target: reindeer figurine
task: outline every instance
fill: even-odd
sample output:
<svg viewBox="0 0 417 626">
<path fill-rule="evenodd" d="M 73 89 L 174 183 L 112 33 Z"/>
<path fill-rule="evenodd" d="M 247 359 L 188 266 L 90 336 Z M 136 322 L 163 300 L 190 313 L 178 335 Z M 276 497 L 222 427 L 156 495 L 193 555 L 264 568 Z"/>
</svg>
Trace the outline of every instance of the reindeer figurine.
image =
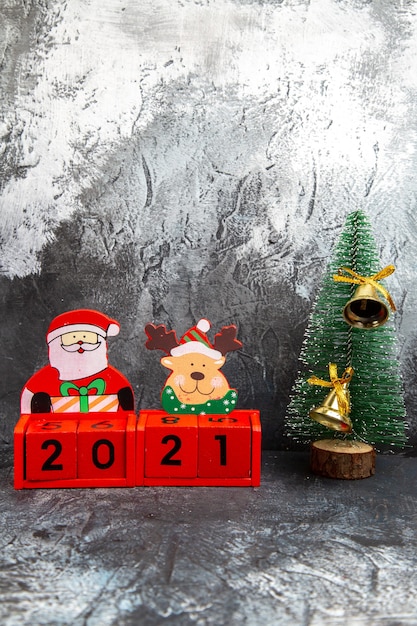
<svg viewBox="0 0 417 626">
<path fill-rule="evenodd" d="M 186 332 L 179 342 L 174 330 L 167 331 L 165 325 L 158 325 L 148 324 L 145 329 L 148 339 L 145 345 L 150 350 L 160 350 L 165 352 L 167 356 L 161 358 L 161 365 L 172 371 L 165 383 L 161 396 L 162 407 L 168 414 L 228 414 L 236 407 L 238 394 L 236 390 L 230 388 L 226 378 L 220 369 L 224 364 L 226 359 L 226 353 L 242 348 L 242 343 L 236 339 L 236 326 L 232 325 L 223 327 L 220 332 L 216 334 L 212 345 L 206 335 L 211 326 L 210 322 L 202 318 L 197 324 Z"/>
</svg>

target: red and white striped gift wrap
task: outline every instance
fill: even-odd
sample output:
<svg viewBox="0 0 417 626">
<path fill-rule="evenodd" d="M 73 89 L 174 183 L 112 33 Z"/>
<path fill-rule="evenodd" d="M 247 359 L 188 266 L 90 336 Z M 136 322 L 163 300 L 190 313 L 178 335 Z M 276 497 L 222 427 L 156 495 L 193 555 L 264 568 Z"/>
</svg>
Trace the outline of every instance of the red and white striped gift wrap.
<svg viewBox="0 0 417 626">
<path fill-rule="evenodd" d="M 111 394 L 107 395 L 92 395 L 88 396 L 88 412 L 94 413 L 97 412 L 117 412 L 119 406 L 119 402 L 117 394 Z M 59 396 L 51 398 L 52 404 L 52 409 L 54 413 L 69 413 L 80 412 L 80 396 L 76 395 L 69 396 Z"/>
</svg>

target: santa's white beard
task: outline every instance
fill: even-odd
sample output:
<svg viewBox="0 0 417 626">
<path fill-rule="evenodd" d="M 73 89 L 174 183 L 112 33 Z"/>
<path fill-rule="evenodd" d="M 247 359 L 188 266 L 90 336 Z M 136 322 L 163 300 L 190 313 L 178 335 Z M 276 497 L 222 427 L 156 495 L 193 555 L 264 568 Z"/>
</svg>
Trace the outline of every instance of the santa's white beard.
<svg viewBox="0 0 417 626">
<path fill-rule="evenodd" d="M 59 379 L 72 381 L 92 376 L 103 370 L 108 366 L 107 351 L 107 345 L 105 339 L 99 337 L 99 344 L 97 348 L 93 350 L 86 350 L 80 354 L 78 351 L 67 351 L 61 344 L 61 338 L 58 337 L 49 343 L 49 358 L 51 366 L 57 369 L 59 373 Z"/>
</svg>

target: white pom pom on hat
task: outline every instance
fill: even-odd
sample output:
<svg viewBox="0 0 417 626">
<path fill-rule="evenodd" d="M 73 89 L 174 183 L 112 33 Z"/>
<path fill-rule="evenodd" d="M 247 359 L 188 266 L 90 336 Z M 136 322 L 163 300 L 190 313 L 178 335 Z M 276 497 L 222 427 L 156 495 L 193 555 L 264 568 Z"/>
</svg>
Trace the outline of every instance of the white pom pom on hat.
<svg viewBox="0 0 417 626">
<path fill-rule="evenodd" d="M 202 332 L 203 333 L 207 333 L 211 326 L 211 324 L 207 319 L 203 318 L 197 323 L 196 328 Z"/>
</svg>

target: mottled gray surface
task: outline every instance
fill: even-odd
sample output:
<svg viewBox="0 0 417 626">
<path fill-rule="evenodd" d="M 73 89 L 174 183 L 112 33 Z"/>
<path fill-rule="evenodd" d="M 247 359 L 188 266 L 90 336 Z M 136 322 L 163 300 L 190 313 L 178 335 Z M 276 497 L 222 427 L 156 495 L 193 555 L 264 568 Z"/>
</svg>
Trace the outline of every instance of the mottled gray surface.
<svg viewBox="0 0 417 626">
<path fill-rule="evenodd" d="M 265 452 L 261 487 L 254 488 L 159 488 L 13 491 L 10 453 L 1 471 L 1 493 L 0 621 L 3 626 L 160 626 L 164 624 L 180 626 L 325 626 L 414 626 L 417 622 L 417 580 L 416 565 L 417 533 L 416 458 L 378 456 L 376 476 L 360 481 L 335 481 L 310 475 L 305 452 Z"/>
<path fill-rule="evenodd" d="M 240 390 L 240 406 L 261 409 L 265 448 L 279 449 L 289 445 L 282 438 L 283 423 L 304 331 L 323 269 L 348 212 L 359 207 L 369 214 L 381 252 L 381 263 L 397 265 L 388 285 L 399 308 L 396 318 L 413 447 L 417 436 L 411 413 L 416 401 L 416 244 L 417 47 L 415 3 L 402 0 L 244 0 L 89 0 L 4 0 L 0 4 L 0 181 L 1 309 L 0 412 L 2 436 L 8 443 L 18 416 L 19 391 L 30 375 L 46 361 L 45 330 L 55 314 L 77 307 L 99 308 L 122 323 L 122 334 L 109 346 L 112 363 L 126 374 L 135 388 L 139 407 L 157 407 L 164 374 L 156 354 L 145 351 L 143 327 L 149 321 L 165 323 L 181 334 L 202 315 L 211 319 L 215 332 L 225 323 L 237 323 L 244 350 L 231 355 L 225 369 L 231 384 Z"/>
<path fill-rule="evenodd" d="M 159 626 L 163 624 L 209 626 L 416 625 L 416 459 L 400 456 L 378 457 L 377 476 L 360 482 L 325 481 L 309 475 L 306 457 L 300 452 L 266 452 L 260 489 L 171 488 L 13 491 L 11 434 L 18 417 L 20 390 L 33 372 L 46 362 L 45 332 L 52 317 L 65 310 L 80 307 L 99 308 L 122 322 L 122 334 L 110 344 L 110 361 L 132 380 L 139 407 L 157 407 L 164 374 L 156 355 L 145 350 L 143 327 L 149 321 L 165 323 L 181 334 L 202 315 L 210 318 L 216 332 L 224 323 L 237 323 L 244 350 L 231 355 L 224 371 L 239 390 L 241 406 L 261 409 L 264 448 L 283 449 L 282 428 L 303 335 L 321 274 L 348 212 L 360 208 L 369 215 L 381 252 L 381 263 L 398 267 L 388 284 L 399 309 L 396 317 L 413 455 L 417 436 L 413 418 L 416 399 L 416 168 L 417 19 L 414 2 L 405 0 L 59 0 L 1 0 L 0 5 L 0 311 L 0 425 L 6 445 L 1 448 L 1 510 L 0 621 L 3 626 Z"/>
</svg>

